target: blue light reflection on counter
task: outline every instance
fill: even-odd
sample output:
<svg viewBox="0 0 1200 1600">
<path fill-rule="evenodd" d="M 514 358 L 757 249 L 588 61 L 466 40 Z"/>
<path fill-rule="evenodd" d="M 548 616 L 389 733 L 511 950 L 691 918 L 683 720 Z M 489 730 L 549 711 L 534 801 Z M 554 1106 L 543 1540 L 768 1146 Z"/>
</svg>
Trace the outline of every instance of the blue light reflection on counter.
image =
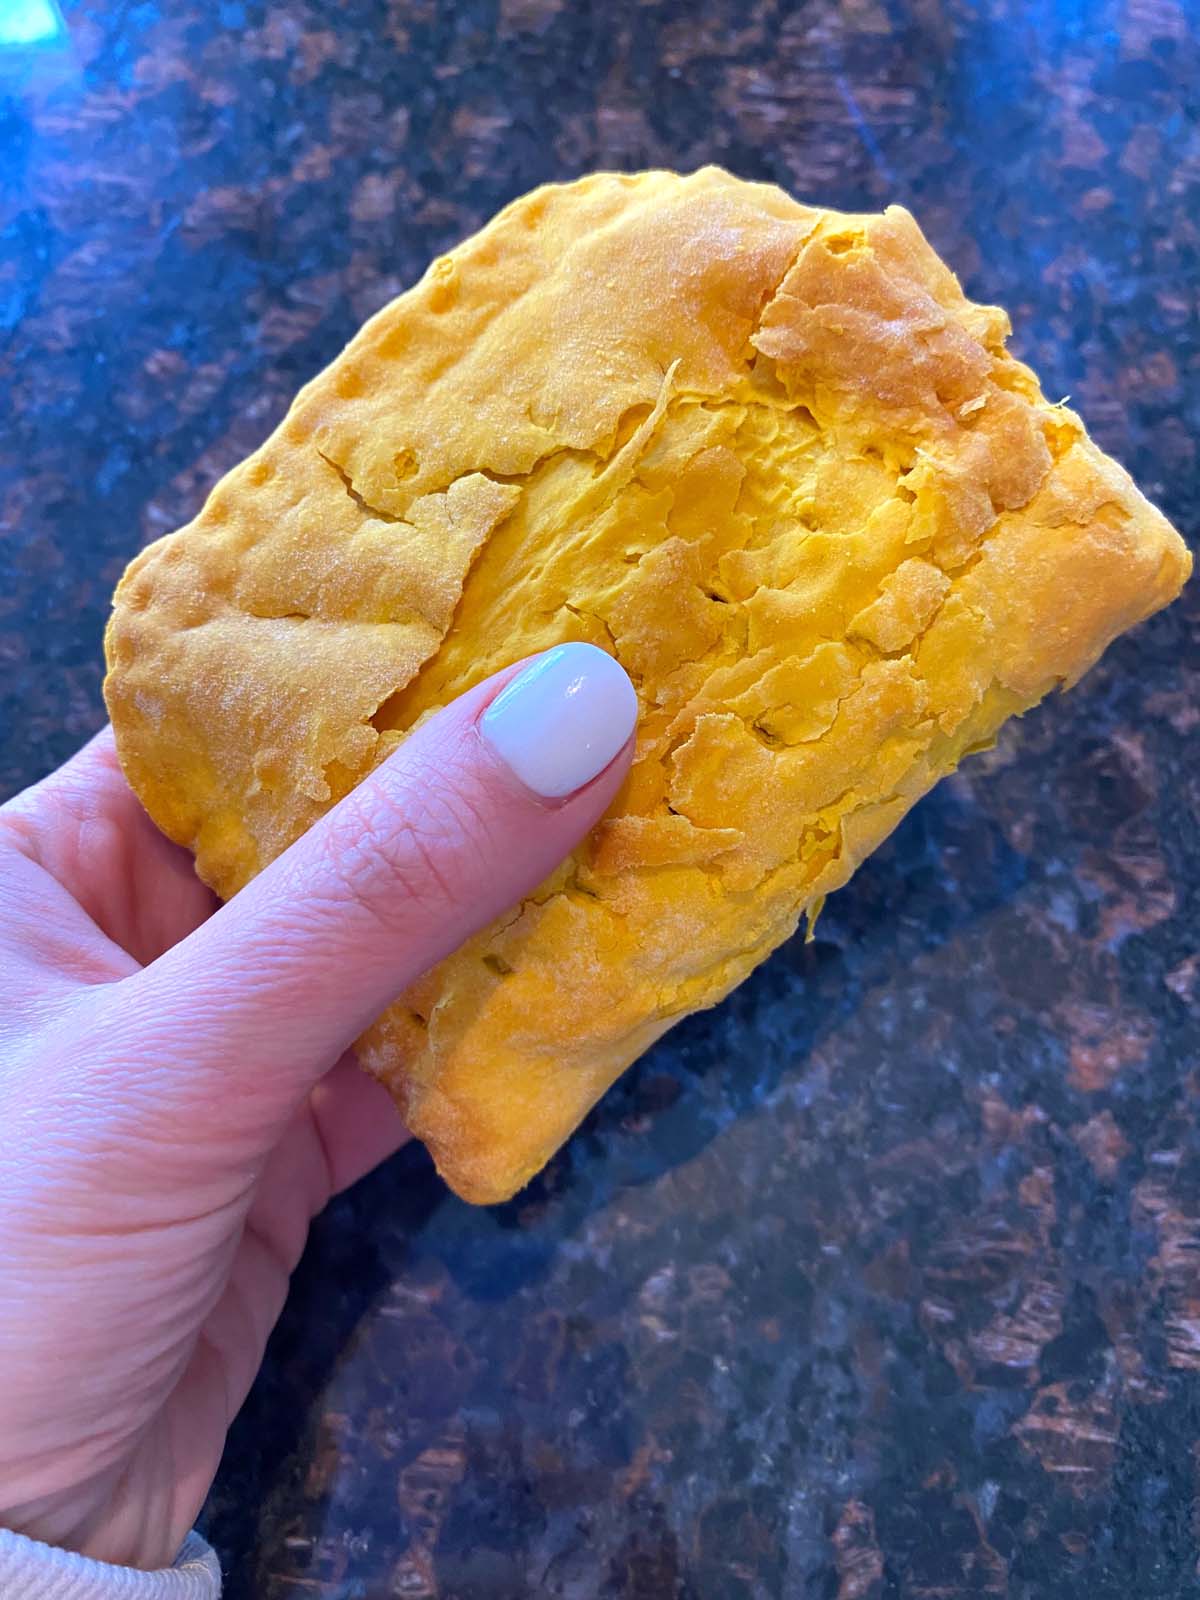
<svg viewBox="0 0 1200 1600">
<path fill-rule="evenodd" d="M 66 26 L 56 0 L 0 0 L 0 49 L 22 46 L 49 46 L 63 43 L 66 39 Z"/>
</svg>

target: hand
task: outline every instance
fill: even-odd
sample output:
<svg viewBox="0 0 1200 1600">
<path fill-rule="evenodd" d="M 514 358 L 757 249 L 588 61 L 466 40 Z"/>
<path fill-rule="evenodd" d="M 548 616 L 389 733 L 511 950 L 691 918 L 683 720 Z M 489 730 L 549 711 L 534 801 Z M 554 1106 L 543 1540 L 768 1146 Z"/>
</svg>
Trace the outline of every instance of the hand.
<svg viewBox="0 0 1200 1600">
<path fill-rule="evenodd" d="M 622 669 L 592 646 L 568 645 L 484 683 L 425 724 L 382 766 L 222 909 L 194 875 L 189 857 L 158 834 L 124 782 L 107 730 L 60 770 L 0 810 L 0 1426 L 0 1525 L 100 1558 L 154 1569 L 172 1561 L 213 1480 L 227 1430 L 253 1379 L 314 1214 L 406 1138 L 388 1096 L 346 1054 L 353 1040 L 410 981 L 538 884 L 602 814 L 626 773 L 636 701 Z"/>
</svg>

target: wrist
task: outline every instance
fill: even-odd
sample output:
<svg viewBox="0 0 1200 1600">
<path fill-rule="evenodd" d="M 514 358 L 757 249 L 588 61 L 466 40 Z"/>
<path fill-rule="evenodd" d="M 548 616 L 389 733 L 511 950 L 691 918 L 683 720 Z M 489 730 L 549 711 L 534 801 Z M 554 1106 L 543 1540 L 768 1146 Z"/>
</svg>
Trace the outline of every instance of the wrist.
<svg viewBox="0 0 1200 1600">
<path fill-rule="evenodd" d="M 183 1541 L 188 1525 L 174 1531 L 153 1502 L 139 1502 L 125 1481 L 112 1482 L 114 1474 L 103 1474 L 105 1481 L 93 1480 L 11 1506 L 0 1501 L 0 1531 L 83 1559 L 123 1568 L 153 1571 L 170 1566 Z M 8 1593 L 0 1585 L 0 1595 Z"/>
</svg>

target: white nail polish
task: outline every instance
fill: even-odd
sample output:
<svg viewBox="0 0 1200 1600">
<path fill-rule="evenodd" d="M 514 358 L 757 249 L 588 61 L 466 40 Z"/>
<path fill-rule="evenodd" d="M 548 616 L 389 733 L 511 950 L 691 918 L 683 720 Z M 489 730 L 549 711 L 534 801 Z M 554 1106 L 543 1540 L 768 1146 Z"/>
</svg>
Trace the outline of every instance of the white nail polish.
<svg viewBox="0 0 1200 1600">
<path fill-rule="evenodd" d="M 546 799 L 561 799 L 575 792 L 604 770 L 626 743 L 637 721 L 637 697 L 628 677 L 618 662 L 594 645 L 571 642 L 552 649 L 529 666 L 502 690 L 479 720 L 480 733 L 492 750 L 531 791 Z"/>
</svg>

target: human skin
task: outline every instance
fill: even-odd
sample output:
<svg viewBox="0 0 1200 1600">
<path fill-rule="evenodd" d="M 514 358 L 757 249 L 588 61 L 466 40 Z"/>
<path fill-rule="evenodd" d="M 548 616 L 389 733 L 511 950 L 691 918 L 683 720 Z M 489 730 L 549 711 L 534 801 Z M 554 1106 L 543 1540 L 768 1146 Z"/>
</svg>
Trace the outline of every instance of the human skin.
<svg viewBox="0 0 1200 1600">
<path fill-rule="evenodd" d="M 521 669 L 499 673 L 425 724 L 380 768 L 223 908 L 193 873 L 190 856 L 159 834 L 126 786 L 107 729 L 59 770 L 0 809 L 0 1286 L 0 1525 L 101 1559 L 151 1569 L 171 1563 L 212 1482 L 228 1428 L 252 1382 L 315 1213 L 406 1139 L 388 1093 L 358 1070 L 348 1046 L 409 982 L 541 882 L 605 811 L 629 766 L 624 677 L 611 661 L 600 674 L 599 739 L 582 737 L 548 778 L 537 751 L 538 716 L 569 747 L 562 723 L 516 693 L 504 735 L 488 736 L 487 709 Z M 561 788 L 575 774 L 582 786 L 545 800 L 528 783 Z M 587 716 L 588 694 L 571 699 L 577 717 Z"/>
</svg>

